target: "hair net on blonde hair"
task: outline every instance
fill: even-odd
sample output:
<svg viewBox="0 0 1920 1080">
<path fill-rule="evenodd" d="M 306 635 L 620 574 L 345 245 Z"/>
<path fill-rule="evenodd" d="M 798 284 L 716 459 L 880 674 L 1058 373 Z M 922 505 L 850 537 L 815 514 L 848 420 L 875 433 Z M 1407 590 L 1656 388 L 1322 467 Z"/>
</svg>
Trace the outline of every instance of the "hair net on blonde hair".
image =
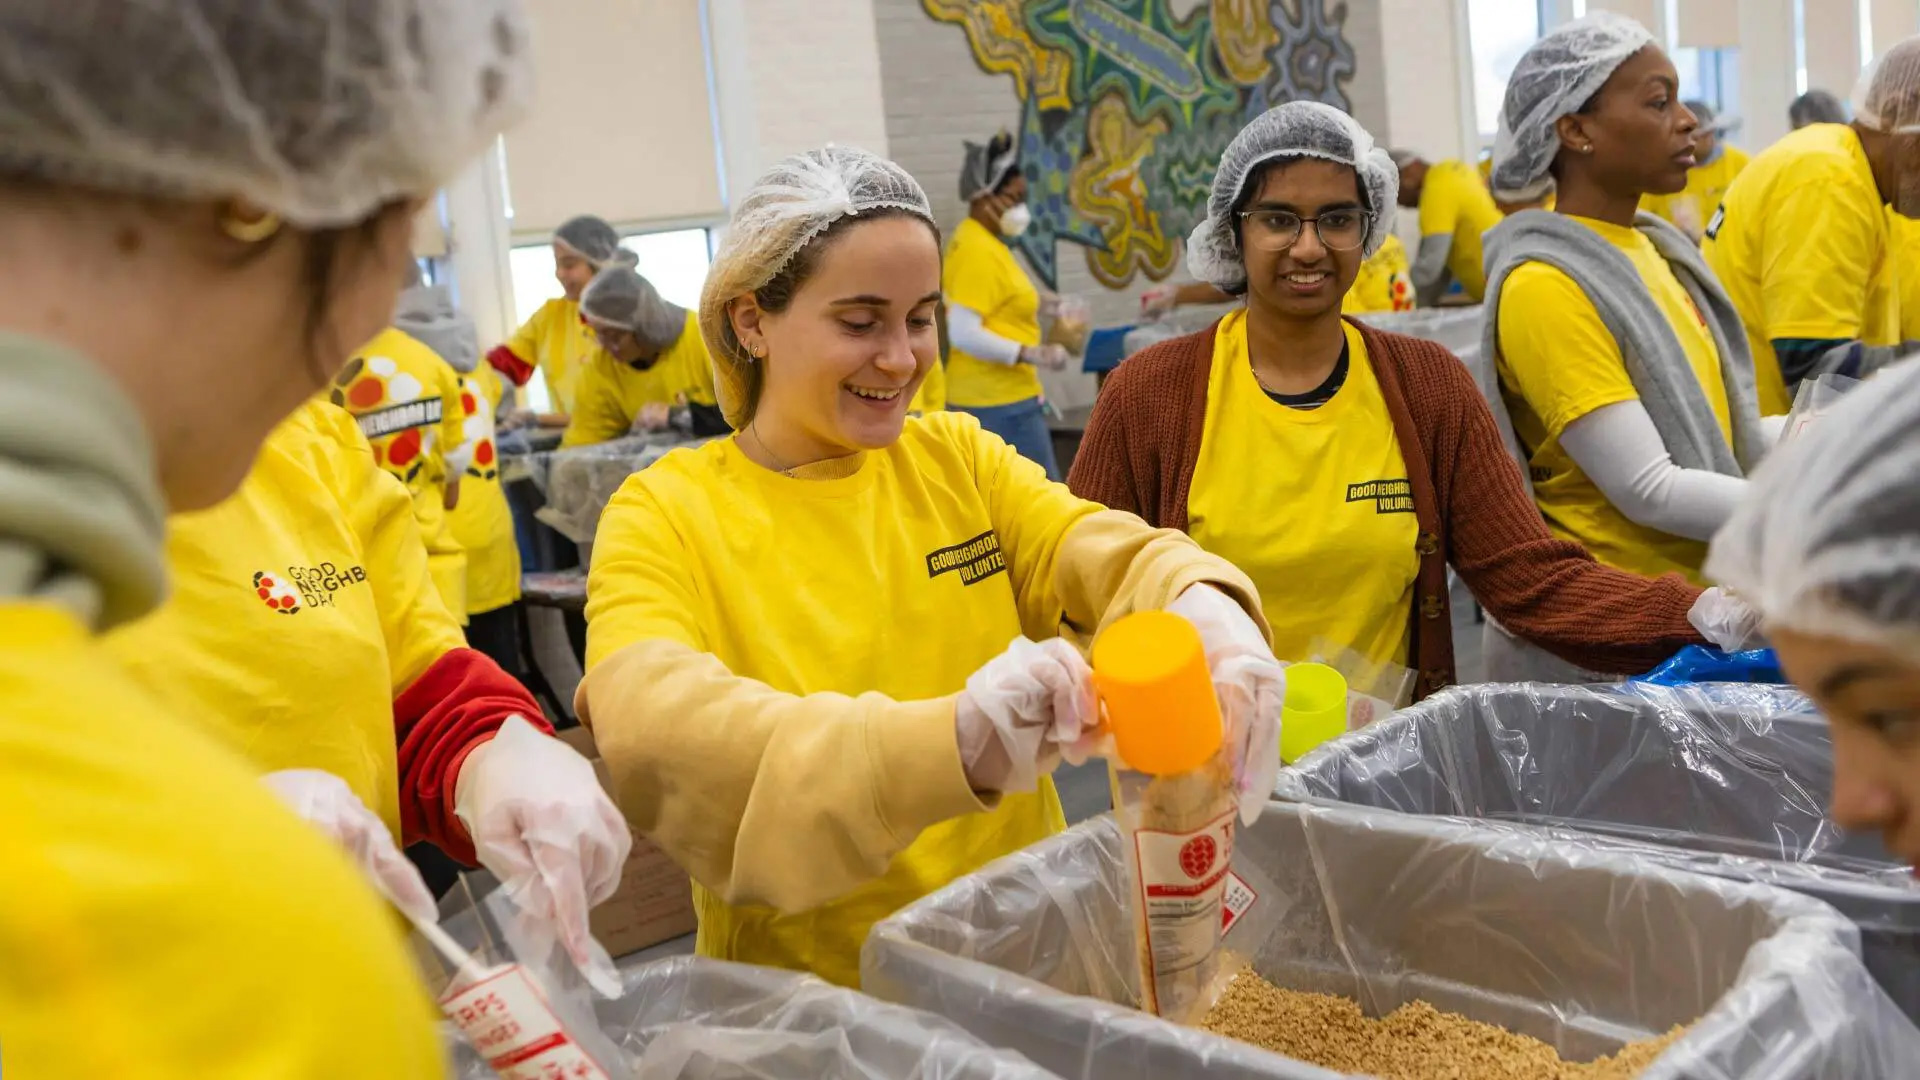
<svg viewBox="0 0 1920 1080">
<path fill-rule="evenodd" d="M 1375 146 L 1372 136 L 1350 115 L 1321 102 L 1295 101 L 1276 106 L 1247 124 L 1224 150 L 1211 189 L 1207 215 L 1194 229 L 1187 243 L 1187 267 L 1195 277 L 1233 294 L 1244 293 L 1248 282 L 1238 239 L 1236 209 L 1263 166 L 1290 159 L 1313 158 L 1351 167 L 1356 170 L 1360 195 L 1372 217 L 1364 252 L 1369 257 L 1377 251 L 1392 228 L 1399 187 L 1399 170 L 1387 150 Z"/>
<path fill-rule="evenodd" d="M 1854 98 L 1854 120 L 1870 130 L 1893 134 L 1908 134 L 1920 131 L 1920 36 L 1913 36 L 1896 43 L 1872 63 L 1859 79 Z"/>
<path fill-rule="evenodd" d="M 629 267 L 616 265 L 599 272 L 582 292 L 580 303 L 581 315 L 591 324 L 630 331 L 648 348 L 663 349 L 675 343 L 685 330 L 687 310 L 665 300 L 648 280 Z"/>
<path fill-rule="evenodd" d="M 1549 170 L 1560 148 L 1556 121 L 1581 109 L 1628 58 L 1655 41 L 1649 31 L 1632 19 L 1615 13 L 1597 12 L 1569 22 L 1538 40 L 1520 58 L 1508 82 L 1498 122 L 1490 184 L 1496 198 L 1509 202 L 1529 202 L 1543 197 L 1554 186 Z"/>
<path fill-rule="evenodd" d="M 526 21 L 518 0 L 129 0 L 108 4 L 53 0 L 9 0 L 0 6 L 0 174 L 127 194 L 179 199 L 243 198 L 305 228 L 340 227 L 364 221 L 389 201 L 428 196 L 516 119 L 530 99 L 532 54 Z"/>
<path fill-rule="evenodd" d="M 621 246 L 618 232 L 606 221 L 594 215 L 578 215 L 561 224 L 554 232 L 554 242 L 581 256 L 597 271 L 612 265 L 636 265 L 638 256 Z"/>
<path fill-rule="evenodd" d="M 703 337 L 714 362 L 719 402 L 728 423 L 738 430 L 748 422 L 759 374 L 758 364 L 738 339 L 729 316 L 730 305 L 737 297 L 759 291 L 775 279 L 805 248 L 842 219 L 885 209 L 904 211 L 935 224 L 929 201 L 919 184 L 899 165 L 857 148 L 830 146 L 785 158 L 760 177 L 738 205 L 702 290 L 700 320 Z"/>
<path fill-rule="evenodd" d="M 1769 626 L 1920 651 L 1920 482 L 1920 363 L 1910 362 L 1889 369 L 1853 390 L 1813 427 L 1777 450 L 1757 469 L 1745 499 L 1713 539 L 1705 571 L 1756 609 Z"/>
</svg>

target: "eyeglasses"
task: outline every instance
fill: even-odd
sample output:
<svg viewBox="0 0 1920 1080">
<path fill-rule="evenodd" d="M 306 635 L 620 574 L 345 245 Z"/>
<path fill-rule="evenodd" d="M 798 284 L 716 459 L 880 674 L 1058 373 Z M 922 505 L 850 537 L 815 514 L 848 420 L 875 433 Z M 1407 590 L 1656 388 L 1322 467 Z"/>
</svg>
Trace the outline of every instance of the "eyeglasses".
<svg viewBox="0 0 1920 1080">
<path fill-rule="evenodd" d="M 1373 215 L 1360 209 L 1340 209 L 1328 211 L 1315 217 L 1303 217 L 1289 211 L 1264 209 L 1241 212 L 1243 240 L 1249 247 L 1266 252 L 1287 251 L 1298 241 L 1306 224 L 1312 224 L 1320 243 L 1332 251 L 1349 251 L 1362 247 L 1366 243 Z"/>
</svg>

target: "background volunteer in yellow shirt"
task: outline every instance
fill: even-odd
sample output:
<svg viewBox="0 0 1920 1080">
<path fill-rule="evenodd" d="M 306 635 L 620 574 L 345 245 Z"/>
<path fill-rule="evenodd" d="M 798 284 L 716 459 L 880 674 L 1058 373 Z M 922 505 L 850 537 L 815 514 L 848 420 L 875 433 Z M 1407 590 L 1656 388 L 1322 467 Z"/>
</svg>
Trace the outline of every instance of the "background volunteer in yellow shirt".
<svg viewBox="0 0 1920 1080">
<path fill-rule="evenodd" d="M 1399 206 L 1417 210 L 1421 240 L 1413 261 L 1412 278 L 1421 308 L 1437 305 L 1457 280 L 1467 298 L 1476 303 L 1483 299 L 1485 286 L 1481 236 L 1500 222 L 1502 215 L 1491 194 L 1473 166 L 1457 159 L 1431 163 L 1408 151 L 1395 151 L 1392 156 L 1399 171 Z"/>
<path fill-rule="evenodd" d="M 585 956 L 585 909 L 612 894 L 631 838 L 583 758 L 555 738 L 529 693 L 483 654 L 466 647 L 457 623 L 433 585 L 406 491 L 380 470 L 349 413 L 315 399 L 274 431 L 237 494 L 208 510 L 174 516 L 169 523 L 168 558 L 175 591 L 157 613 L 113 634 L 108 646 L 130 672 L 253 764 L 309 819 L 334 835 L 418 919 L 434 919 L 432 898 L 394 844 L 429 841 L 460 862 L 485 864 L 534 915 L 560 920 L 565 938 Z"/>
<path fill-rule="evenodd" d="M 459 483 L 466 466 L 462 451 L 466 413 L 458 373 L 428 346 L 396 327 L 388 327 L 354 354 L 335 379 L 329 400 L 353 414 L 373 449 L 376 462 L 402 482 L 413 499 L 416 519 L 427 550 L 432 577 L 448 609 L 465 621 L 466 555 L 448 523 L 448 512 L 459 500 Z"/>
<path fill-rule="evenodd" d="M 531 50 L 519 5 L 495 0 L 440 6 L 432 19 L 408 21 L 414 6 L 385 0 L 304 9 L 299 19 L 269 5 L 211 0 L 167 0 L 117 8 L 105 34 L 97 10 L 56 3 L 8 3 L 0 19 L 0 295 L 0 677 L 0 1051 L 8 1078 L 415 1079 L 444 1075 L 434 1015 L 390 914 L 334 845 L 289 813 L 239 758 L 126 675 L 96 637 L 151 610 L 166 592 L 165 515 L 213 505 L 235 490 L 271 429 L 328 383 L 354 343 L 368 339 L 391 317 L 417 209 L 524 109 L 530 90 Z M 313 124 L 314 87 L 331 88 L 331 124 Z"/>
<path fill-rule="evenodd" d="M 1089 670 L 1063 631 L 1085 639 L 1127 611 L 1165 606 L 1196 621 L 1213 660 L 1246 807 L 1266 799 L 1276 768 L 1281 674 L 1253 617 L 1258 601 L 1244 575 L 1175 534 L 1076 498 L 968 417 L 950 413 L 909 420 L 906 406 L 938 354 L 939 240 L 924 193 L 900 167 L 855 149 L 827 147 L 779 162 L 741 201 L 703 291 L 701 323 L 718 363 L 722 404 L 739 435 L 668 455 L 628 480 L 602 517 L 589 584 L 588 674 L 577 701 L 598 742 L 628 818 L 687 867 L 695 879 L 702 954 L 811 971 L 851 986 L 869 924 L 957 876 L 1064 827 L 1048 771 L 1096 723 Z"/>
<path fill-rule="evenodd" d="M 1706 229 L 1705 255 L 1741 312 L 1758 372 L 1762 411 L 1769 416 L 1788 412 L 1800 381 L 1823 372 L 1860 377 L 1904 355 L 1899 284 L 1886 208 L 1907 217 L 1920 216 L 1920 38 L 1909 38 L 1893 46 L 1862 79 L 1862 97 L 1851 124 L 1814 124 L 1795 131 L 1756 156 L 1735 181 Z"/>
<path fill-rule="evenodd" d="M 510 426 L 566 427 L 573 407 L 581 368 L 595 346 L 591 332 L 581 321 L 579 303 L 582 292 L 600 270 L 612 265 L 634 266 L 638 256 L 620 245 L 618 232 L 608 223 L 592 214 L 571 218 L 556 229 L 552 245 L 557 279 L 563 288 L 563 296 L 546 301 L 508 340 L 487 353 L 487 362 L 517 386 L 526 387 L 536 369 L 543 375 L 552 410 L 540 415 L 524 408 L 508 416 Z"/>
<path fill-rule="evenodd" d="M 1651 576 L 1676 571 L 1699 583 L 1706 543 L 1745 492 L 1745 476 L 1771 441 L 1759 418 L 1752 366 L 1737 311 L 1687 236 L 1637 207 L 1646 195 L 1679 191 L 1693 165 L 1695 118 L 1678 97 L 1678 72 L 1644 27 L 1623 15 L 1598 13 L 1562 26 L 1527 49 L 1507 86 L 1493 176 L 1497 191 L 1525 193 L 1551 181 L 1558 190 L 1557 211 L 1517 213 L 1489 235 L 1488 348 L 1495 354 L 1501 392 L 1543 516 L 1557 534 L 1581 543 L 1604 563 Z"/>
<path fill-rule="evenodd" d="M 1389 230 L 1398 170 L 1353 118 L 1323 103 L 1293 102 L 1268 111 L 1237 134 L 1219 161 L 1205 221 L 1187 240 L 1188 266 L 1195 276 L 1228 293 L 1245 294 L 1246 306 L 1202 332 L 1154 345 L 1124 362 L 1101 391 L 1070 481 L 1075 492 L 1190 535 L 1253 576 L 1273 628 L 1275 653 L 1286 660 L 1310 660 L 1326 646 L 1359 654 L 1383 672 L 1390 665 L 1415 668 L 1414 696 L 1433 694 L 1453 680 L 1453 647 L 1447 611 L 1447 567 L 1452 564 L 1490 613 L 1577 663 L 1644 671 L 1695 637 L 1686 617 L 1699 592 L 1673 576 L 1654 582 L 1602 566 L 1578 547 L 1548 533 L 1499 441 L 1486 402 L 1459 359 L 1433 343 L 1380 331 L 1341 316 L 1340 299 L 1381 230 Z M 1393 698 L 1399 689 L 1376 682 L 1366 692 Z"/>
<path fill-rule="evenodd" d="M 1724 136 L 1736 126 L 1703 101 L 1686 101 L 1685 108 L 1699 121 L 1693 137 L 1695 164 L 1688 172 L 1686 186 L 1679 194 L 1650 193 L 1642 199 L 1641 209 L 1660 217 L 1678 227 L 1697 243 L 1702 240 L 1706 223 L 1718 208 L 1731 182 L 1751 160 L 1750 155 L 1725 141 Z"/>
<path fill-rule="evenodd" d="M 581 369 L 575 412 L 562 441 L 563 448 L 601 443 L 628 435 L 669 430 L 675 411 L 686 409 L 688 434 L 704 436 L 723 434 L 728 430 L 715 399 L 712 366 L 694 313 L 664 300 L 650 282 L 626 266 L 614 266 L 598 275 L 582 296 L 581 313 L 596 338 L 596 348 Z"/>
<path fill-rule="evenodd" d="M 472 320 L 457 310 L 446 287 L 420 285 L 403 292 L 394 322 L 441 357 L 461 378 L 462 442 L 452 459 L 466 466 L 460 481 L 460 498 L 447 513 L 448 530 L 466 555 L 466 641 L 518 680 L 524 675 L 520 629 L 520 557 L 510 510 L 503 489 L 495 435 L 498 412 L 505 391 L 501 375 L 489 366 L 481 365 L 476 330 Z"/>
<path fill-rule="evenodd" d="M 959 194 L 970 210 L 950 239 L 942 269 L 947 327 L 951 347 L 946 370 L 948 407 L 972 414 L 988 432 L 995 433 L 1057 480 L 1058 468 L 1042 400 L 1044 391 L 1036 369 L 1063 370 L 1070 358 L 1063 346 L 1041 343 L 1042 296 L 1006 243 L 1029 229 L 1032 215 L 1026 204 L 1027 182 L 1019 168 L 1017 142 L 1004 130 L 983 146 L 966 142 Z"/>
</svg>

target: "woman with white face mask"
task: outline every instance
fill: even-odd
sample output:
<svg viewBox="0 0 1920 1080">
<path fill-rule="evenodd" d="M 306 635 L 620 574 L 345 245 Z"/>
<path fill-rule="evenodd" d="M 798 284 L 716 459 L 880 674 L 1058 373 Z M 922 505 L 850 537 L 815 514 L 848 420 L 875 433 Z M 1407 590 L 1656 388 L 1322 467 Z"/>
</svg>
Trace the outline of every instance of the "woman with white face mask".
<svg viewBox="0 0 1920 1080">
<path fill-rule="evenodd" d="M 1031 224 L 1026 182 L 1018 163 L 1018 147 L 1011 135 L 1003 131 L 983 146 L 967 142 L 959 189 L 970 210 L 954 233 L 946 252 L 943 277 L 951 349 L 947 377 L 947 405 L 975 416 L 984 427 L 1045 468 L 1050 479 L 1060 478 L 1041 401 L 1042 389 L 1037 369 L 1061 370 L 1068 364 L 1068 352 L 1058 345 L 1042 345 L 1039 321 L 1043 298 L 1006 244 L 1023 233 Z"/>
</svg>

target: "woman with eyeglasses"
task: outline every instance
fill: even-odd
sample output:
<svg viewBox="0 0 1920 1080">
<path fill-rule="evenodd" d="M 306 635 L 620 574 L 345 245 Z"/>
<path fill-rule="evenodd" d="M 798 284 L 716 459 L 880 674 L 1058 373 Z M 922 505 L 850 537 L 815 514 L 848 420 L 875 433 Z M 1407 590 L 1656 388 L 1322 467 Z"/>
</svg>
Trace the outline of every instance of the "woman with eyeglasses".
<svg viewBox="0 0 1920 1080">
<path fill-rule="evenodd" d="M 601 271 L 580 295 L 581 318 L 597 344 L 579 369 L 573 413 L 560 445 L 572 447 L 603 443 L 633 433 L 667 430 L 674 408 L 688 408 L 694 435 L 718 435 L 729 431 L 716 402 L 711 361 L 699 330 L 696 314 L 665 300 L 648 280 L 629 267 L 617 264 Z"/>
<path fill-rule="evenodd" d="M 1193 274 L 1246 302 L 1212 328 L 1147 349 L 1121 364 L 1102 391 L 1069 481 L 1076 494 L 1188 533 L 1247 572 L 1258 586 L 1280 660 L 1304 660 L 1330 646 L 1417 670 L 1413 694 L 1424 697 L 1455 680 L 1445 568 L 1451 562 L 1485 607 L 1517 631 L 1574 663 L 1641 672 L 1697 638 L 1687 618 L 1700 591 L 1674 575 L 1654 581 L 1603 567 L 1576 545 L 1551 536 L 1538 516 L 1467 368 L 1437 344 L 1374 330 L 1341 317 L 1341 299 L 1390 227 L 1399 176 L 1390 158 L 1352 118 L 1326 105 L 1294 101 L 1253 120 L 1228 147 L 1217 171 L 1207 216 L 1187 244 Z"/>
<path fill-rule="evenodd" d="M 1601 13 L 1568 24 L 1531 46 L 1517 66 L 1505 97 L 1492 177 L 1496 194 L 1517 198 L 1554 184 L 1559 192 L 1556 211 L 1517 214 L 1488 235 L 1487 354 L 1496 357 L 1500 391 L 1541 512 L 1556 535 L 1580 543 L 1607 565 L 1647 575 L 1676 573 L 1698 583 L 1708 541 L 1746 490 L 1745 470 L 1756 464 L 1770 441 L 1760 419 L 1753 362 L 1738 311 L 1689 236 L 1638 208 L 1643 196 L 1680 193 L 1694 164 L 1696 117 L 1680 102 L 1676 69 L 1644 28 L 1624 16 Z"/>
</svg>

